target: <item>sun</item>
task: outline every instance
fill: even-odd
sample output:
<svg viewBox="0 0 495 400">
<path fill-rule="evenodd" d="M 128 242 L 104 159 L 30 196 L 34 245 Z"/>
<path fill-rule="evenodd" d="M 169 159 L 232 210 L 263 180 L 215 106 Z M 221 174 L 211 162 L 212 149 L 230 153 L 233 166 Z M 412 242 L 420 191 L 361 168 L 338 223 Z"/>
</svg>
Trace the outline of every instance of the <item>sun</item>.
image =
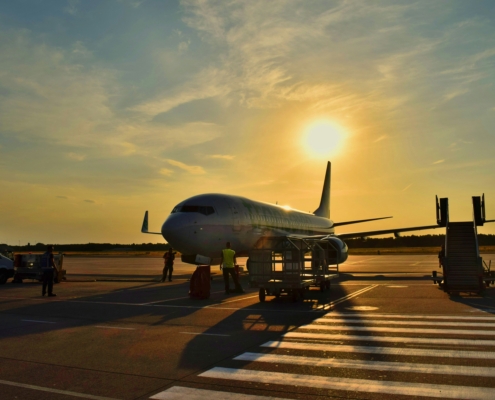
<svg viewBox="0 0 495 400">
<path fill-rule="evenodd" d="M 323 157 L 331 156 L 337 154 L 341 149 L 343 143 L 344 135 L 343 128 L 335 123 L 328 121 L 317 121 L 308 126 L 305 130 L 304 137 L 304 143 L 307 150 L 312 156 Z"/>
</svg>

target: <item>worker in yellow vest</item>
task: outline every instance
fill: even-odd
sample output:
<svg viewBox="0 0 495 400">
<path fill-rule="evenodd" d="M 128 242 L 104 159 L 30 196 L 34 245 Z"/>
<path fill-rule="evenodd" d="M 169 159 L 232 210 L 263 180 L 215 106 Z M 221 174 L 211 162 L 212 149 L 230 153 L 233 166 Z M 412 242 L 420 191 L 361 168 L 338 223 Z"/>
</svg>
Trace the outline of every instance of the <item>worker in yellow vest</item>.
<svg viewBox="0 0 495 400">
<path fill-rule="evenodd" d="M 229 294 L 231 292 L 229 286 L 229 274 L 231 275 L 234 282 L 235 288 L 235 292 L 244 293 L 244 291 L 240 285 L 238 278 L 235 272 L 235 268 L 236 260 L 235 251 L 231 249 L 231 242 L 226 242 L 226 248 L 222 250 L 221 264 L 220 267 L 223 268 L 223 275 L 225 286 L 225 294 Z"/>
</svg>

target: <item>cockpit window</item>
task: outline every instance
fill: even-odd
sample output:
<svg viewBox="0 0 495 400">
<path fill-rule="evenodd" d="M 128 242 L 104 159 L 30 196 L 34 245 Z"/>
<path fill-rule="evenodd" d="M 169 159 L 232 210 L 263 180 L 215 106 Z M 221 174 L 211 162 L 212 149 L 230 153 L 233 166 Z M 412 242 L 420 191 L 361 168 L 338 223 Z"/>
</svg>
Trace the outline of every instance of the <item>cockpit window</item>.
<svg viewBox="0 0 495 400">
<path fill-rule="evenodd" d="M 215 212 L 213 208 L 214 207 L 208 206 L 186 205 L 182 205 L 184 206 L 176 206 L 172 211 L 172 213 L 183 212 L 195 212 L 200 213 L 204 215 L 210 215 L 214 213 Z"/>
</svg>

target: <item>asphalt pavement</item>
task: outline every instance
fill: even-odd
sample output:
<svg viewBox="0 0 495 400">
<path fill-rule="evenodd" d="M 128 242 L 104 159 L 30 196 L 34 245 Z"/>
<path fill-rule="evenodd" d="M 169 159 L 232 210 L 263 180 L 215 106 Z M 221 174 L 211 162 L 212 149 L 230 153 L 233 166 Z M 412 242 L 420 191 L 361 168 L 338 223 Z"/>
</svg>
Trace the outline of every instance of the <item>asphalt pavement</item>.
<svg viewBox="0 0 495 400">
<path fill-rule="evenodd" d="M 439 268 L 435 255 L 372 256 L 352 256 L 340 268 L 340 279 L 332 282 L 330 290 L 310 289 L 303 300 L 295 302 L 288 296 L 268 296 L 263 303 L 259 301 L 258 289 L 249 287 L 247 273 L 240 274 L 245 293 L 225 295 L 220 271 L 214 267 L 210 298 L 205 300 L 191 299 L 188 294 L 190 277 L 195 267 L 176 262 L 173 282 L 159 282 L 163 260 L 155 258 L 66 258 L 67 281 L 55 286 L 56 298 L 42 297 L 39 282 L 0 285 L 0 399 L 205 399 L 314 399 L 347 398 L 384 400 L 422 398 L 495 399 L 495 293 L 491 286 L 483 295 L 448 295 L 428 278 L 432 271 Z M 482 255 L 487 260 L 495 257 Z"/>
</svg>

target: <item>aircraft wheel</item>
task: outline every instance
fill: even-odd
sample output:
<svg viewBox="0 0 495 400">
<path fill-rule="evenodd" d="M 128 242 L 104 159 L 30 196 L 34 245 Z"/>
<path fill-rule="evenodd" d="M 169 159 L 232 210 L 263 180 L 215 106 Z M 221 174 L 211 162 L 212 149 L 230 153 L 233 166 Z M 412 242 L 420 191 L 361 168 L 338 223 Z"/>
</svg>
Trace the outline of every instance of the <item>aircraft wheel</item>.
<svg viewBox="0 0 495 400">
<path fill-rule="evenodd" d="M 331 284 L 330 280 L 329 280 L 325 282 L 325 286 L 327 290 L 330 289 Z"/>
<path fill-rule="evenodd" d="M 303 288 L 301 289 L 299 289 L 299 297 L 303 299 L 305 296 L 305 289 Z"/>
<path fill-rule="evenodd" d="M 264 288 L 260 288 L 259 291 L 259 298 L 260 302 L 265 302 L 266 294 L 265 290 Z"/>
<path fill-rule="evenodd" d="M 0 284 L 5 284 L 7 282 L 8 276 L 6 271 L 0 271 Z"/>
<path fill-rule="evenodd" d="M 325 291 L 325 283 L 323 280 L 320 284 L 320 291 L 323 292 Z"/>
<path fill-rule="evenodd" d="M 293 302 L 296 302 L 298 299 L 298 294 L 297 290 L 293 290 L 291 294 L 291 298 Z"/>
</svg>

